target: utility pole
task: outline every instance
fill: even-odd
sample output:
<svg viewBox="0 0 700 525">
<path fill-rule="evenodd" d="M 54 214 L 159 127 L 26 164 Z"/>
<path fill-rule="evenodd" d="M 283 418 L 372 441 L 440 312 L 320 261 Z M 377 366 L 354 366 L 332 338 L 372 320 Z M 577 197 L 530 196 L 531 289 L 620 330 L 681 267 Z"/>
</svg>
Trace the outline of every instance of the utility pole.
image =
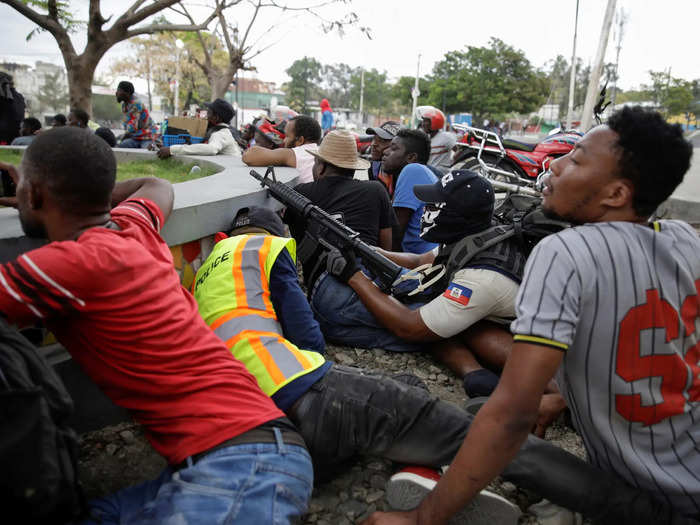
<svg viewBox="0 0 700 525">
<path fill-rule="evenodd" d="M 361 72 L 360 96 L 359 110 L 361 122 L 360 123 L 362 127 L 364 124 L 363 108 L 364 90 L 364 69 L 362 69 Z"/>
<path fill-rule="evenodd" d="M 611 107 L 614 109 L 617 91 L 617 82 L 618 76 L 619 58 L 624 32 L 624 28 L 627 18 L 623 8 L 618 11 L 617 30 L 617 42 L 615 66 L 614 71 L 613 84 L 611 92 Z"/>
<path fill-rule="evenodd" d="M 579 0 L 577 0 L 576 3 L 575 22 L 574 31 L 573 46 L 570 73 L 569 93 L 568 104 L 567 119 L 565 129 L 571 129 L 573 121 L 573 110 L 575 86 L 576 68 L 576 53 L 577 31 L 579 7 Z"/>
<path fill-rule="evenodd" d="M 174 105 L 174 115 L 179 117 L 179 93 L 180 71 L 180 62 L 181 52 L 184 47 L 184 42 L 178 38 L 175 43 L 177 51 L 176 70 L 175 92 Z"/>
<path fill-rule="evenodd" d="M 308 83 L 308 58 L 304 56 L 304 97 L 302 114 L 307 114 L 307 108 L 306 101 L 307 103 Z"/>
<path fill-rule="evenodd" d="M 239 121 L 240 104 L 239 103 L 239 78 L 238 69 L 237 69 L 234 82 L 235 88 L 235 100 L 236 106 L 235 125 L 238 130 L 240 128 Z"/>
<path fill-rule="evenodd" d="M 616 0 L 608 0 L 608 4 L 606 10 L 601 31 L 600 39 L 595 61 L 591 72 L 584 106 L 582 116 L 581 127 L 581 131 L 586 132 L 591 128 L 593 117 L 593 111 L 598 93 L 598 88 L 606 50 L 616 4 Z"/>
<path fill-rule="evenodd" d="M 413 101 L 412 103 L 411 122 L 413 126 L 413 119 L 415 118 L 415 114 L 417 105 L 417 99 L 420 95 L 419 86 L 419 76 L 420 62 L 421 54 L 419 54 L 418 57 L 417 69 L 416 74 L 414 87 L 412 90 L 412 95 Z"/>
</svg>

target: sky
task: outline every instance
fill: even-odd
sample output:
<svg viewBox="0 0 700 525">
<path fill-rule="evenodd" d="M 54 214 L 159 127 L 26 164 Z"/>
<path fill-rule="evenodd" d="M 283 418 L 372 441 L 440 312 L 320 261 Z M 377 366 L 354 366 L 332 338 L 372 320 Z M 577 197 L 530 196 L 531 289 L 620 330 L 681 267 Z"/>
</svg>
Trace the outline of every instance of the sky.
<svg viewBox="0 0 700 525">
<path fill-rule="evenodd" d="M 336 33 L 325 34 L 320 28 L 318 20 L 307 15 L 290 18 L 290 13 L 268 12 L 259 16 L 251 33 L 252 39 L 259 39 L 259 46 L 272 45 L 252 62 L 258 73 L 245 74 L 280 83 L 289 80 L 284 71 L 297 57 L 312 56 L 324 64 L 343 62 L 351 65 L 387 71 L 390 78 L 415 75 L 420 53 L 420 75 L 426 75 L 447 52 L 471 46 L 486 46 L 493 36 L 522 51 L 535 67 L 543 67 L 559 53 L 571 60 L 576 0 L 430 0 L 354 0 L 324 8 L 323 13 L 327 18 L 340 17 L 351 10 L 358 15 L 360 25 L 370 28 L 372 40 L 357 29 L 349 28 L 342 37 Z M 649 81 L 648 71 L 670 71 L 671 75 L 689 80 L 700 77 L 700 59 L 697 38 L 700 21 L 700 0 L 617 0 L 617 10 L 623 9 L 627 15 L 619 61 L 619 86 L 625 89 L 635 88 Z M 0 59 L 29 63 L 40 60 L 63 64 L 55 40 L 47 32 L 26 42 L 26 36 L 35 26 L 8 6 L 0 3 L 0 32 L 4 35 Z M 580 0 L 578 27 L 577 54 L 587 64 L 592 62 L 596 54 L 607 0 Z M 121 43 L 108 52 L 98 67 L 98 74 L 105 74 L 114 60 L 130 52 L 128 44 Z M 251 15 L 244 7 L 230 10 L 229 21 L 239 20 L 241 29 Z M 102 0 L 103 14 L 117 13 L 127 2 L 117 0 Z M 612 31 L 607 48 L 606 63 L 615 61 L 616 31 Z M 71 1 L 70 6 L 79 16 L 86 17 L 87 0 Z M 74 35 L 74 45 L 81 50 L 85 43 L 83 35 Z M 308 5 L 310 1 L 288 0 L 290 6 Z"/>
</svg>

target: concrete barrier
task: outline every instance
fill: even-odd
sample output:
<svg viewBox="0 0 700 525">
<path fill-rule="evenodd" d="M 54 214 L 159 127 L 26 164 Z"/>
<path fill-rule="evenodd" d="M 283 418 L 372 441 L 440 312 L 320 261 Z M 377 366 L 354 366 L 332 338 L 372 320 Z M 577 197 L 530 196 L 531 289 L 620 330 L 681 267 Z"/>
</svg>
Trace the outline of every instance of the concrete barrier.
<svg viewBox="0 0 700 525">
<path fill-rule="evenodd" d="M 266 197 L 267 192 L 261 188 L 259 183 L 249 175 L 250 168 L 245 165 L 240 158 L 231 156 L 179 156 L 175 158 L 186 164 L 213 165 L 219 167 L 221 171 L 211 176 L 174 184 L 175 199 L 173 211 L 161 234 L 170 247 L 205 237 L 228 227 L 231 223 L 237 210 L 244 206 L 261 205 L 276 209 L 282 207 L 276 200 Z M 16 209 L 2 208 L 0 212 L 0 239 L 15 238 L 23 236 Z M 114 149 L 118 163 L 155 158 L 155 152 L 124 149 Z M 282 182 L 294 184 L 298 175 L 296 169 L 284 167 L 276 168 L 277 178 Z M 0 149 L 22 150 L 26 147 L 0 146 Z"/>
</svg>

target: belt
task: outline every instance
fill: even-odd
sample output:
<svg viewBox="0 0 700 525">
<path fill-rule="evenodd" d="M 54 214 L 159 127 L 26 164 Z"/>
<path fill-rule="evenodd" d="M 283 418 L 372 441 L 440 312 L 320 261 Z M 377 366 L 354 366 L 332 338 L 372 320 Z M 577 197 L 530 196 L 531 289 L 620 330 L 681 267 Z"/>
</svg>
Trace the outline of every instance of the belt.
<svg viewBox="0 0 700 525">
<path fill-rule="evenodd" d="M 204 451 L 189 456 L 193 464 L 200 460 L 208 454 L 220 449 L 231 446 L 247 444 L 273 444 L 277 442 L 273 427 L 257 427 L 242 434 L 224 441 Z M 283 429 L 279 429 L 284 443 L 290 445 L 297 445 L 306 448 L 306 445 L 301 435 L 294 431 Z M 186 459 L 172 466 L 173 470 L 180 470 L 189 466 Z"/>
</svg>

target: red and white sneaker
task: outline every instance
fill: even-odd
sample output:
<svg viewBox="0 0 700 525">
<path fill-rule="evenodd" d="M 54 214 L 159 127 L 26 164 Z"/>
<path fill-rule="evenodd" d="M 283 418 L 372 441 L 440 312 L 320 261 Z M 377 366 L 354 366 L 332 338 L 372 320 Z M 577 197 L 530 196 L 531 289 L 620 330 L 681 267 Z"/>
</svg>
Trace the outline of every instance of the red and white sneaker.
<svg viewBox="0 0 700 525">
<path fill-rule="evenodd" d="M 417 507 L 425 496 L 434 488 L 442 475 L 437 470 L 425 467 L 413 466 L 402 469 L 392 476 L 387 483 L 386 490 L 387 501 L 394 510 L 411 510 Z"/>
<path fill-rule="evenodd" d="M 425 496 L 434 488 L 442 475 L 436 470 L 423 467 L 409 467 L 402 470 L 390 478 L 386 488 L 387 501 L 394 510 L 411 510 L 417 507 Z M 467 524 L 472 525 L 517 525 L 521 512 L 518 507 L 506 499 L 492 492 L 482 490 L 471 502 L 450 519 L 449 525 Z"/>
</svg>

